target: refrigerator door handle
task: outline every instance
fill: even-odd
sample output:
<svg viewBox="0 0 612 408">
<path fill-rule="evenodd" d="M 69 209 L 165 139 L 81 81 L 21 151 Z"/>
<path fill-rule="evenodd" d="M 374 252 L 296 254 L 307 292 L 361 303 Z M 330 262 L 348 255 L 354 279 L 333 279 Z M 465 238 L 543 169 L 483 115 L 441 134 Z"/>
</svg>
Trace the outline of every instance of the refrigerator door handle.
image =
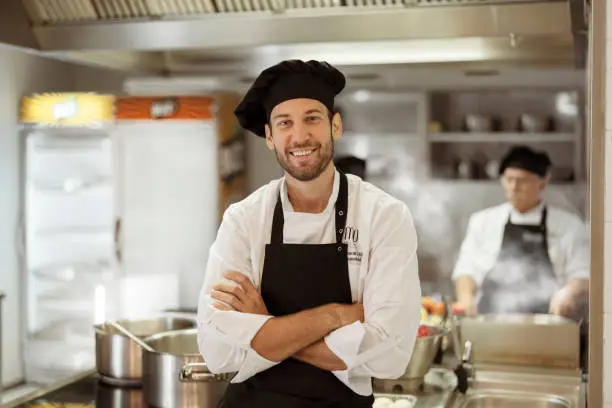
<svg viewBox="0 0 612 408">
<path fill-rule="evenodd" d="M 115 253 L 116 259 L 118 264 L 121 264 L 122 259 L 121 240 L 121 217 L 117 217 L 115 220 L 114 231 L 114 239 Z"/>
</svg>

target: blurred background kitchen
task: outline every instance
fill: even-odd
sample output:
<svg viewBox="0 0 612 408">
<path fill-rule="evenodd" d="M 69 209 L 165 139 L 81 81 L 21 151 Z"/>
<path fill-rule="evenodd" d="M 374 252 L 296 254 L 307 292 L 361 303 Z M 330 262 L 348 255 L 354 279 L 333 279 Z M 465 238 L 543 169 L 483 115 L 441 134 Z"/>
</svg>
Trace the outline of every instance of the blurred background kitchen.
<svg viewBox="0 0 612 408">
<path fill-rule="evenodd" d="M 282 173 L 262 140 L 240 132 L 231 114 L 232 106 L 262 68 L 289 58 L 327 60 L 347 74 L 347 86 L 338 103 L 346 132 L 336 146 L 336 157 L 352 155 L 365 161 L 365 179 L 405 201 L 414 215 L 419 238 L 420 277 L 424 296 L 455 295 L 451 274 L 470 214 L 506 200 L 497 175 L 500 158 L 512 144 L 523 144 L 547 151 L 553 162 L 551 184 L 545 194 L 547 202 L 579 215 L 589 225 L 589 153 L 587 100 L 593 61 L 589 61 L 590 2 L 579 0 L 348 0 L 243 0 L 27 0 L 2 2 L 0 9 L 0 133 L 0 291 L 5 294 L 2 317 L 2 386 L 31 389 L 95 366 L 93 325 L 111 319 L 140 317 L 161 312 L 190 313 L 195 310 L 208 252 L 224 208 Z"/>
</svg>

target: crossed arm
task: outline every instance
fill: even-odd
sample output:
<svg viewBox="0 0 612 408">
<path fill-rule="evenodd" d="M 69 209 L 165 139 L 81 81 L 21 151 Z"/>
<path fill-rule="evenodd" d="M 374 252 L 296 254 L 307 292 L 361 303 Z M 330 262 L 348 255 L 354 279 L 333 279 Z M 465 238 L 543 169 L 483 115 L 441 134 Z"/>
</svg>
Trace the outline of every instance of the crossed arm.
<svg viewBox="0 0 612 408">
<path fill-rule="evenodd" d="M 330 350 L 323 340 L 325 336 L 334 330 L 357 321 L 363 322 L 363 306 L 359 304 L 352 305 L 328 304 L 320 307 L 281 317 L 274 317 L 266 321 L 251 341 L 251 347 L 261 356 L 271 361 L 277 362 L 292 357 L 326 370 L 333 371 L 347 369 L 346 364 Z M 212 286 L 211 297 L 216 300 L 212 306 L 219 310 L 233 310 L 243 313 L 259 314 L 269 316 L 266 306 L 261 296 L 246 276 L 237 272 L 227 272 L 224 279 Z"/>
</svg>

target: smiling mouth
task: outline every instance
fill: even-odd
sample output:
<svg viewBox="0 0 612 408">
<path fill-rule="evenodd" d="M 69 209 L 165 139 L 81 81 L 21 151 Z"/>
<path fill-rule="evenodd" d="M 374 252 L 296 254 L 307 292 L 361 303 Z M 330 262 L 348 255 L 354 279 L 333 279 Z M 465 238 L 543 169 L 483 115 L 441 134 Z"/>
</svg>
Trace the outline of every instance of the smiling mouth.
<svg viewBox="0 0 612 408">
<path fill-rule="evenodd" d="M 290 153 L 291 155 L 295 157 L 306 157 L 312 154 L 316 149 L 301 149 L 303 150 L 299 150 L 291 152 Z"/>
</svg>

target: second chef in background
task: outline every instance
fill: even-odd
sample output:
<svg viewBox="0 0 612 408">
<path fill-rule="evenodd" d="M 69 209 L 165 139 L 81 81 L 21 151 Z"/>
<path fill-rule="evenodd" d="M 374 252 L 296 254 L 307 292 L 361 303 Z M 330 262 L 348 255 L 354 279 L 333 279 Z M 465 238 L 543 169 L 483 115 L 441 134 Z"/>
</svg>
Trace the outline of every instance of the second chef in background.
<svg viewBox="0 0 612 408">
<path fill-rule="evenodd" d="M 546 204 L 542 197 L 547 185 L 551 162 L 546 153 L 534 151 L 528 147 L 518 146 L 509 150 L 500 164 L 501 183 L 506 192 L 507 203 L 483 210 L 474 214 L 470 218 L 465 239 L 462 244 L 454 272 L 458 302 L 463 306 L 468 314 L 483 313 L 550 313 L 579 320 L 586 317 L 590 269 L 589 248 L 585 224 L 575 215 L 563 210 Z"/>
<path fill-rule="evenodd" d="M 244 200 L 228 207 L 210 252 L 198 313 L 200 351 L 212 373 L 237 372 L 223 399 L 222 408 L 255 407 L 305 407 L 370 408 L 374 402 L 371 378 L 396 378 L 403 375 L 412 354 L 420 318 L 420 286 L 418 277 L 416 232 L 411 215 L 405 204 L 354 175 L 346 175 L 335 168 L 332 160 L 335 141 L 343 135 L 340 114 L 334 112 L 334 97 L 345 87 L 345 78 L 337 69 L 320 62 L 285 61 L 262 72 L 235 111 L 243 127 L 263 138 L 284 170 L 284 177 L 263 186 Z"/>
</svg>

